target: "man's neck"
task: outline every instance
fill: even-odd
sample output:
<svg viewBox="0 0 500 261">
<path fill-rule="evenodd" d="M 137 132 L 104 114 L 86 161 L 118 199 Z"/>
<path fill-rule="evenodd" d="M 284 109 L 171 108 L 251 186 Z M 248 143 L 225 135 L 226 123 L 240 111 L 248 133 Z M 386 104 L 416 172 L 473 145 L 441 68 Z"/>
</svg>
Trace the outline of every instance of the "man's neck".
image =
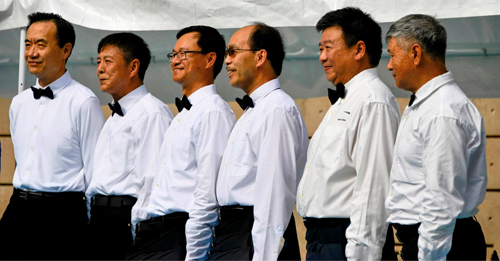
<svg viewBox="0 0 500 261">
<path fill-rule="evenodd" d="M 192 84 L 185 86 L 183 86 L 183 89 L 182 94 L 187 96 L 188 97 L 195 92 L 200 89 L 206 86 L 210 85 L 214 83 L 213 81 L 203 81 L 205 82 L 200 82 Z"/>
</svg>

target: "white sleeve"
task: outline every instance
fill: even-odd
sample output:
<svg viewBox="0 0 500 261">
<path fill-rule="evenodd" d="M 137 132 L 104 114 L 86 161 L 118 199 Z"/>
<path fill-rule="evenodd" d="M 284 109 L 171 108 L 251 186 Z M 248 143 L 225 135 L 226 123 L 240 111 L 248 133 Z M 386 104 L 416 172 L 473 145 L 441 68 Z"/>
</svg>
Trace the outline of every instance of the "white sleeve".
<svg viewBox="0 0 500 261">
<path fill-rule="evenodd" d="M 80 145 L 84 168 L 84 176 L 85 188 L 84 192 L 86 191 L 92 179 L 94 156 L 94 151 L 101 130 L 104 124 L 104 117 L 101 109 L 99 100 L 95 97 L 90 97 L 81 105 L 77 122 L 79 141 L 80 139 Z"/>
<path fill-rule="evenodd" d="M 298 177 L 297 170 L 304 168 L 297 165 L 297 155 L 302 154 L 301 148 L 302 140 L 304 136 L 298 119 L 281 109 L 276 109 L 269 114 L 258 132 L 251 135 L 259 135 L 261 138 L 256 138 L 261 144 L 251 143 L 258 156 L 258 162 L 256 178 L 254 186 L 254 222 L 252 230 L 252 236 L 254 248 L 253 260 L 278 260 L 280 241 L 288 224 L 295 203 Z"/>
<path fill-rule="evenodd" d="M 457 119 L 445 117 L 437 117 L 424 127 L 421 134 L 421 138 L 423 142 L 422 151 L 422 160 L 424 164 L 425 186 L 423 203 L 423 211 L 419 217 L 421 224 L 419 228 L 418 255 L 419 260 L 445 260 L 452 244 L 452 237 L 457 217 L 463 209 L 465 192 L 467 185 L 467 161 L 469 152 L 465 149 L 468 144 L 469 130 Z"/>
<path fill-rule="evenodd" d="M 194 204 L 189 214 L 189 218 L 186 224 L 186 229 L 187 251 L 186 260 L 206 260 L 212 243 L 212 230 L 218 223 L 218 206 L 215 192 L 216 180 L 223 154 L 230 134 L 235 122 L 234 114 L 216 111 L 208 113 L 204 118 L 201 123 L 199 136 L 197 138 L 198 142 L 195 146 L 197 167 L 196 185 L 194 193 Z"/>
<path fill-rule="evenodd" d="M 388 226 L 386 222 L 388 215 L 385 208 L 385 200 L 389 191 L 389 179 L 393 156 L 393 149 L 399 123 L 399 114 L 386 104 L 382 103 L 370 103 L 364 110 L 359 126 L 356 144 L 353 154 L 353 160 L 357 174 L 352 199 L 350 217 L 351 223 L 347 229 L 346 236 L 348 242 L 346 248 L 346 256 L 348 260 L 380 260 L 382 256 L 382 251 L 385 241 Z"/>
</svg>

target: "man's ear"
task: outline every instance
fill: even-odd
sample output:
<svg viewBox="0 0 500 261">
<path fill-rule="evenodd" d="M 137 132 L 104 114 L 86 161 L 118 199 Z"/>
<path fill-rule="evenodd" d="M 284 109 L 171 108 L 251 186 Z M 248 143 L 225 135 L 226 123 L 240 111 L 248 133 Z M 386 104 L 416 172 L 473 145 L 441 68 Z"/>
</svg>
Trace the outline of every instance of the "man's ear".
<svg viewBox="0 0 500 261">
<path fill-rule="evenodd" d="M 359 61 L 365 56 L 366 52 L 366 46 L 364 42 L 365 41 L 359 41 L 354 45 L 355 51 L 355 57 L 356 61 Z"/>
<path fill-rule="evenodd" d="M 267 51 L 265 49 L 261 49 L 261 50 L 256 51 L 256 67 L 259 67 L 263 65 L 267 59 Z"/>
<path fill-rule="evenodd" d="M 129 66 L 130 70 L 130 78 L 132 78 L 136 75 L 138 75 L 139 71 L 140 61 L 137 59 L 135 59 L 131 61 Z"/>
<path fill-rule="evenodd" d="M 207 55 L 207 62 L 206 69 L 207 69 L 214 66 L 217 56 L 215 52 L 209 52 Z"/>
<path fill-rule="evenodd" d="M 70 56 L 72 49 L 72 44 L 70 43 L 66 43 L 62 48 L 64 56 L 63 55 L 64 59 L 68 59 L 69 55 Z"/>
<path fill-rule="evenodd" d="M 409 56 L 413 59 L 413 62 L 415 66 L 417 66 L 421 63 L 422 59 L 423 51 L 422 47 L 418 44 L 413 44 L 410 48 Z"/>
</svg>

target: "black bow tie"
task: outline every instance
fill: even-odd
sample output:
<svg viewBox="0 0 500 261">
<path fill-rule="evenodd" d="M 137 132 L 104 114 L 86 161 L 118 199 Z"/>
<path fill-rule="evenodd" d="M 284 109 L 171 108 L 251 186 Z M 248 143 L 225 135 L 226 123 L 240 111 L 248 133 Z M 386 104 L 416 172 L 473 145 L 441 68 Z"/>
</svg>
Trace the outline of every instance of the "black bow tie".
<svg viewBox="0 0 500 261">
<path fill-rule="evenodd" d="M 53 92 L 50 87 L 44 88 L 46 89 L 41 89 L 35 88 L 32 86 L 31 85 L 32 92 L 33 90 L 33 95 L 35 99 L 40 99 L 41 96 L 45 96 L 51 99 L 55 98 L 54 97 Z"/>
<path fill-rule="evenodd" d="M 249 107 L 253 108 L 254 106 L 254 104 L 252 98 L 247 95 L 246 95 L 242 98 L 244 99 L 238 98 L 235 99 L 236 101 L 243 110 L 247 109 Z"/>
<path fill-rule="evenodd" d="M 192 105 L 189 101 L 186 95 L 183 95 L 182 100 L 176 97 L 175 100 L 175 104 L 179 112 L 180 112 L 185 108 L 189 111 L 192 106 Z"/>
<path fill-rule="evenodd" d="M 333 89 L 328 88 L 328 97 L 332 105 L 340 98 L 345 98 L 345 87 L 342 83 L 338 83 L 336 86 L 336 90 L 331 90 Z"/>
<path fill-rule="evenodd" d="M 412 106 L 413 102 L 414 102 L 416 97 L 415 94 L 412 94 L 410 99 L 409 104 L 408 106 Z"/>
<path fill-rule="evenodd" d="M 108 103 L 109 107 L 112 111 L 112 117 L 115 113 L 123 117 L 124 115 L 121 108 L 120 104 L 117 102 L 115 102 L 114 105 L 110 103 Z"/>
</svg>

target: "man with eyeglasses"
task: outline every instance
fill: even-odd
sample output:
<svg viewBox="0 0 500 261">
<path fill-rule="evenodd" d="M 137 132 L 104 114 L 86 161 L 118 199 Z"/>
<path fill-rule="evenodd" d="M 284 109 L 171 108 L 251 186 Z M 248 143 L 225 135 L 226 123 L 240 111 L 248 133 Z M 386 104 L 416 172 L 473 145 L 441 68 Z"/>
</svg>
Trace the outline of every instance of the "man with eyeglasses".
<svg viewBox="0 0 500 261">
<path fill-rule="evenodd" d="M 206 259 L 212 236 L 212 226 L 216 226 L 218 219 L 215 194 L 215 182 L 224 149 L 231 130 L 236 120 L 234 114 L 227 103 L 217 93 L 214 81 L 223 66 L 225 41 L 223 37 L 216 29 L 206 26 L 192 26 L 183 29 L 177 33 L 177 42 L 172 53 L 168 54 L 174 81 L 182 86 L 183 98 L 176 98 L 176 104 L 179 112 L 165 133 L 165 138 L 161 147 L 147 212 L 148 218 L 140 221 L 137 226 L 134 250 L 127 258 L 133 259 L 198 260 Z"/>
<path fill-rule="evenodd" d="M 216 260 L 226 259 L 235 260 L 277 260 L 280 253 L 280 242 L 289 223 L 295 201 L 296 188 L 304 167 L 308 142 L 308 134 L 301 114 L 293 99 L 281 89 L 278 77 L 282 70 L 282 65 L 285 55 L 283 40 L 278 30 L 262 23 L 257 23 L 240 29 L 230 38 L 225 61 L 231 86 L 242 89 L 246 94 L 243 99 L 236 98 L 238 102 L 245 111 L 234 127 L 223 156 L 216 187 L 217 200 L 220 205 L 220 222 L 215 228 L 215 233 L 209 259 Z"/>
</svg>

